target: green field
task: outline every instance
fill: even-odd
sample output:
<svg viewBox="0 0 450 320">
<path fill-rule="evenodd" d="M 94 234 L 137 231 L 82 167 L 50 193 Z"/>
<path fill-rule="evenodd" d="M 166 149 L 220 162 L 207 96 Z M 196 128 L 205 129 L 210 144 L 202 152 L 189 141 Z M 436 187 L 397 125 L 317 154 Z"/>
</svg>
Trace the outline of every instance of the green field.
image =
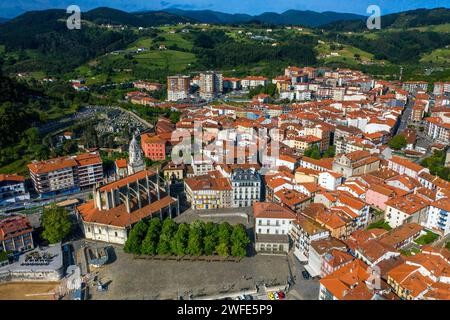
<svg viewBox="0 0 450 320">
<path fill-rule="evenodd" d="M 428 54 L 424 55 L 421 59 L 420 61 L 426 63 L 431 63 L 439 65 L 450 65 L 450 48 L 444 48 L 442 49 L 437 49 Z"/>
<path fill-rule="evenodd" d="M 325 63 L 331 63 L 335 62 L 340 63 L 345 63 L 351 65 L 357 65 L 363 62 L 373 62 L 373 54 L 367 52 L 355 47 L 347 45 L 338 44 L 334 44 L 336 47 L 336 49 L 332 49 L 332 44 L 326 42 L 317 45 L 316 49 L 318 53 L 318 59 L 320 59 Z M 338 56 L 329 56 L 332 52 L 338 54 Z M 359 54 L 359 60 L 356 58 Z"/>
<path fill-rule="evenodd" d="M 152 68 L 160 68 L 167 69 L 174 72 L 180 72 L 186 69 L 190 64 L 194 63 L 196 59 L 195 55 L 191 53 L 178 51 L 168 50 L 163 50 L 161 51 L 152 51 L 136 55 L 135 59 L 139 64 L 151 69 Z"/>
</svg>

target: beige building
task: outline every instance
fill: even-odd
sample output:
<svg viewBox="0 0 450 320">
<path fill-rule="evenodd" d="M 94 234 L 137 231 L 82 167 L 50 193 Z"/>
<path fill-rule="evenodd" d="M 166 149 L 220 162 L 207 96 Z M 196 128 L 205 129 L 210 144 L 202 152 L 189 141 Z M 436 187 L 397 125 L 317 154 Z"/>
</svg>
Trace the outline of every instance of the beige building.
<svg viewBox="0 0 450 320">
<path fill-rule="evenodd" d="M 372 156 L 369 152 L 365 151 L 355 151 L 348 154 L 344 154 L 338 155 L 335 159 L 333 163 L 333 167 L 332 171 L 342 174 L 346 178 L 356 175 L 372 172 L 378 170 L 380 167 L 380 160 L 378 157 Z"/>
<path fill-rule="evenodd" d="M 189 93 L 190 89 L 190 80 L 189 76 L 179 75 L 175 75 L 177 76 L 171 76 L 167 77 L 167 85 L 168 101 L 175 101 L 182 100 L 188 98 Z"/>
<path fill-rule="evenodd" d="M 195 210 L 227 208 L 232 206 L 232 188 L 229 180 L 221 175 L 219 171 L 212 171 L 207 174 L 185 179 L 185 188 L 187 200 L 191 203 L 191 208 Z"/>
</svg>

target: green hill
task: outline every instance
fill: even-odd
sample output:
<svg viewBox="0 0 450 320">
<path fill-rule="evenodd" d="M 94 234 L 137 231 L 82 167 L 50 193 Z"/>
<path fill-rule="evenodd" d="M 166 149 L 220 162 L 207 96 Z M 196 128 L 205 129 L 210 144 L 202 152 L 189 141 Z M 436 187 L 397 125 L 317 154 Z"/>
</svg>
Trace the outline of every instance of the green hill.
<svg viewBox="0 0 450 320">
<path fill-rule="evenodd" d="M 381 16 L 381 29 L 392 28 L 399 28 L 401 29 L 426 26 L 444 24 L 450 22 L 450 9 L 444 8 L 436 8 L 434 9 L 419 9 L 386 15 Z M 336 31 L 353 31 L 355 32 L 367 30 L 366 21 L 360 21 L 356 20 L 338 21 L 332 22 L 324 26 L 320 27 L 324 29 Z"/>
</svg>

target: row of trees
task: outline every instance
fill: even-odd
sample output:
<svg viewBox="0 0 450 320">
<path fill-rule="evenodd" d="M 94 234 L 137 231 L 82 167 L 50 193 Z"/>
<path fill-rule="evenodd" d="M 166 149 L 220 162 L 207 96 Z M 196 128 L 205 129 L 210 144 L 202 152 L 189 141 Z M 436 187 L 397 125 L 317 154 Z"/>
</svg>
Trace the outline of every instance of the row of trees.
<svg viewBox="0 0 450 320">
<path fill-rule="evenodd" d="M 178 224 L 171 219 L 166 219 L 162 222 L 157 218 L 152 218 L 148 224 L 143 221 L 138 222 L 131 230 L 124 247 L 125 252 L 134 254 L 153 255 L 178 255 L 176 256 L 189 255 L 196 256 L 217 254 L 221 256 L 231 256 L 242 257 L 247 255 L 247 247 L 250 241 L 244 226 L 240 224 L 233 226 L 226 222 L 220 224 L 216 224 L 211 222 L 205 223 L 201 221 L 197 220 L 190 224 L 183 223 Z"/>
</svg>

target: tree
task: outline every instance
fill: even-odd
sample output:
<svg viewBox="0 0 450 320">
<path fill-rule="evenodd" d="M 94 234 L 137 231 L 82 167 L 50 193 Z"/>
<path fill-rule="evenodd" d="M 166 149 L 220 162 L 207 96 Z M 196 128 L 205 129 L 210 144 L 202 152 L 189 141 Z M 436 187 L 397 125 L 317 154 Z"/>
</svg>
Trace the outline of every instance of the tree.
<svg viewBox="0 0 450 320">
<path fill-rule="evenodd" d="M 390 140 L 388 144 L 392 149 L 399 150 L 403 149 L 407 144 L 406 138 L 402 135 L 396 135 Z"/>
<path fill-rule="evenodd" d="M 176 255 L 181 256 L 186 254 L 187 252 L 187 248 L 190 230 L 190 226 L 185 223 L 183 223 L 178 226 L 178 228 L 171 241 L 171 251 Z"/>
<path fill-rule="evenodd" d="M 194 256 L 198 256 L 202 254 L 204 252 L 203 251 L 202 230 L 194 225 L 195 224 L 191 224 L 189 234 L 189 236 L 187 248 L 187 253 Z"/>
<path fill-rule="evenodd" d="M 171 248 L 171 241 L 173 237 L 173 236 L 177 230 L 177 225 L 172 219 L 168 218 L 166 219 L 165 219 L 163 223 L 159 241 L 157 248 L 157 254 L 160 255 L 169 255 L 172 253 Z"/>
<path fill-rule="evenodd" d="M 124 251 L 127 253 L 140 254 L 141 252 L 141 245 L 143 240 L 147 233 L 148 226 L 145 222 L 141 220 L 133 226 L 129 234 L 124 246 Z"/>
<path fill-rule="evenodd" d="M 327 150 L 324 152 L 323 157 L 327 158 L 331 158 L 335 156 L 335 146 L 329 146 Z"/>
<path fill-rule="evenodd" d="M 141 249 L 141 253 L 143 254 L 152 255 L 156 254 L 156 251 L 159 239 L 159 235 L 161 231 L 161 222 L 159 218 L 154 218 L 150 221 L 146 236 L 142 242 Z"/>
<path fill-rule="evenodd" d="M 229 246 L 224 243 L 220 243 L 216 248 L 216 252 L 221 256 L 229 256 Z"/>
<path fill-rule="evenodd" d="M 230 244 L 230 238 L 232 230 L 232 229 L 231 225 L 227 222 L 224 222 L 219 225 L 217 235 L 219 244 L 224 244 L 227 246 L 231 245 Z"/>
<path fill-rule="evenodd" d="M 52 244 L 62 241 L 70 232 L 72 227 L 72 224 L 69 218 L 69 214 L 67 210 L 61 207 L 55 206 L 57 205 L 53 205 L 49 208 L 45 208 L 42 217 L 42 226 L 44 230 L 41 236 Z"/>
<path fill-rule="evenodd" d="M 305 150 L 304 155 L 307 157 L 309 157 L 317 160 L 322 158 L 321 157 L 321 156 L 319 148 L 317 145 L 314 145 L 310 148 Z"/>
<path fill-rule="evenodd" d="M 212 222 L 208 222 L 204 227 L 204 231 L 203 248 L 205 254 L 208 255 L 212 255 L 214 252 L 217 245 L 218 234 L 218 225 Z"/>
<path fill-rule="evenodd" d="M 217 238 L 211 235 L 208 235 L 204 237 L 203 242 L 203 250 L 206 255 L 212 255 L 214 252 L 217 245 Z"/>
<path fill-rule="evenodd" d="M 247 253 L 247 247 L 250 242 L 250 240 L 244 226 L 242 224 L 238 224 L 233 227 L 233 230 L 230 238 L 231 240 L 232 245 L 231 250 L 231 254 L 234 256 L 242 257 L 246 255 Z"/>
</svg>

